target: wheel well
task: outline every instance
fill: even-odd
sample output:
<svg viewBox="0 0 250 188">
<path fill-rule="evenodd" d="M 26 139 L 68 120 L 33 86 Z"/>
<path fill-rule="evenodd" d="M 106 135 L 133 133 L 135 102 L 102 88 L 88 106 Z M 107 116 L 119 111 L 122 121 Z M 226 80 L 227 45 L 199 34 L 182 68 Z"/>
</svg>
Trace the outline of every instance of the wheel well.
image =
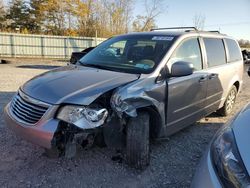
<svg viewBox="0 0 250 188">
<path fill-rule="evenodd" d="M 162 126 L 162 120 L 160 115 L 157 111 L 153 106 L 148 106 L 150 107 L 145 107 L 138 109 L 137 110 L 137 111 L 141 111 L 148 112 L 148 113 L 150 117 L 150 137 L 153 138 L 157 138 L 160 133 Z"/>
<path fill-rule="evenodd" d="M 239 88 L 240 84 L 237 80 L 233 85 L 237 88 L 237 91 L 239 91 Z"/>
</svg>

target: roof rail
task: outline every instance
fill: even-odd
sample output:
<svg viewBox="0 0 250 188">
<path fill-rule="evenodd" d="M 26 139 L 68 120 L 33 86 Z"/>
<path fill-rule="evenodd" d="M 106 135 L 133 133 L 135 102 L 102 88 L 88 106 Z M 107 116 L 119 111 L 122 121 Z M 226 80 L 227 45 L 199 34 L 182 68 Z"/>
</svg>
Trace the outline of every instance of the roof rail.
<svg viewBox="0 0 250 188">
<path fill-rule="evenodd" d="M 211 31 L 207 31 L 210 32 L 219 33 L 221 32 L 217 30 L 213 30 Z"/>
<path fill-rule="evenodd" d="M 154 28 L 149 31 L 165 30 L 184 30 L 188 31 L 192 30 L 197 31 L 199 30 L 195 27 L 171 27 L 167 28 Z"/>
</svg>

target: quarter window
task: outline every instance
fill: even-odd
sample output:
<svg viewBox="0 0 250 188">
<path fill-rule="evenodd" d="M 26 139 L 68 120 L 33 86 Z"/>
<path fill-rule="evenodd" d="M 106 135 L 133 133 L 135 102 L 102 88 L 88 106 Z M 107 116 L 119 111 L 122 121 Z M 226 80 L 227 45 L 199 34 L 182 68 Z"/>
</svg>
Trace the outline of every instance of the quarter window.
<svg viewBox="0 0 250 188">
<path fill-rule="evenodd" d="M 199 43 L 197 38 L 193 38 L 185 41 L 176 49 L 171 58 L 169 62 L 170 65 L 178 61 L 182 61 L 192 63 L 194 67 L 194 70 L 201 70 L 202 68 L 202 63 L 200 47 Z"/>
<path fill-rule="evenodd" d="M 229 60 L 227 61 L 231 62 L 235 61 L 240 60 L 242 59 L 240 50 L 235 40 L 229 39 L 225 39 L 228 50 L 229 55 L 228 53 Z"/>
<path fill-rule="evenodd" d="M 220 65 L 226 64 L 226 58 L 224 45 L 222 39 L 210 38 L 204 38 L 204 42 L 206 50 L 207 55 L 207 59 L 208 67 L 212 67 Z"/>
</svg>

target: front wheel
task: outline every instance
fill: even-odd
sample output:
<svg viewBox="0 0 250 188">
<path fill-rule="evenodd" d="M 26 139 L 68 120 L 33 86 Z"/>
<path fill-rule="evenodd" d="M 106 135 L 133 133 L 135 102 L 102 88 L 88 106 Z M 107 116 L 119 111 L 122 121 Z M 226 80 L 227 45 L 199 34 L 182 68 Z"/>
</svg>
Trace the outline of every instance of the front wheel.
<svg viewBox="0 0 250 188">
<path fill-rule="evenodd" d="M 130 119 L 127 125 L 126 146 L 126 160 L 127 164 L 133 167 L 138 169 L 142 169 L 148 166 L 150 158 L 149 153 L 149 117 L 148 113 L 144 112 L 139 112 L 137 117 L 133 118 Z"/>
<path fill-rule="evenodd" d="M 222 108 L 217 111 L 218 113 L 219 114 L 223 116 L 227 116 L 232 112 L 236 99 L 237 94 L 237 90 L 236 86 L 233 85 L 229 92 L 225 102 Z"/>
<path fill-rule="evenodd" d="M 52 158 L 52 159 L 61 157 L 62 155 L 62 151 L 55 147 L 53 147 L 49 149 L 45 148 L 44 155 L 48 157 L 48 158 Z"/>
</svg>

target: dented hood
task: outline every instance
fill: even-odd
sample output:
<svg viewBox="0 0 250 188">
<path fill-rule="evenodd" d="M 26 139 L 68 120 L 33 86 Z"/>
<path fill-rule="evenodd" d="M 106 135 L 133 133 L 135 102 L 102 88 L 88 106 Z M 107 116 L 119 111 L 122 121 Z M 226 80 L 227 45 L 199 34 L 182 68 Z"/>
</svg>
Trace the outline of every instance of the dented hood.
<svg viewBox="0 0 250 188">
<path fill-rule="evenodd" d="M 81 66 L 66 66 L 42 74 L 37 76 L 30 80 L 21 87 L 21 89 L 23 92 L 31 97 L 47 103 L 53 104 L 57 104 L 66 103 L 87 105 L 94 101 L 97 97 L 106 92 L 127 83 L 135 80 L 139 78 L 139 75 L 111 71 L 93 68 Z"/>
</svg>

